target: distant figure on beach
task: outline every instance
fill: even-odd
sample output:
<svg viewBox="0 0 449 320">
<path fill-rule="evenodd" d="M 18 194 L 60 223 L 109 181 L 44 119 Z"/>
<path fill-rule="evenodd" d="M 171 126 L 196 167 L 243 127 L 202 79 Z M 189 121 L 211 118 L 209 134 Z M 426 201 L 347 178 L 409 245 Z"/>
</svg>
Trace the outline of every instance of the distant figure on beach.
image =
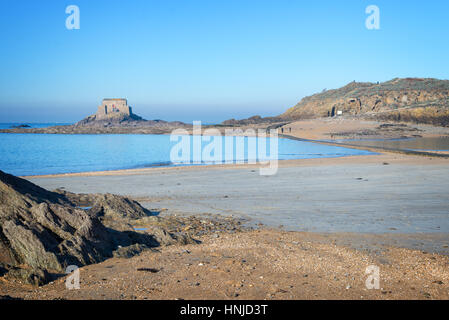
<svg viewBox="0 0 449 320">
<path fill-rule="evenodd" d="M 291 127 L 289 127 L 289 131 L 291 134 Z"/>
<path fill-rule="evenodd" d="M 284 133 L 284 128 L 281 128 L 281 133 Z"/>
</svg>

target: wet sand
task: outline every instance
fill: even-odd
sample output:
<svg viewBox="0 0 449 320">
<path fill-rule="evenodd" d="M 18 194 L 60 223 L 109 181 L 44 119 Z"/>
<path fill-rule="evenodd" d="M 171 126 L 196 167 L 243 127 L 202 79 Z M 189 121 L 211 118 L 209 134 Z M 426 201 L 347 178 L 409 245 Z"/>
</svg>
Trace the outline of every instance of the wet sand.
<svg viewBox="0 0 449 320">
<path fill-rule="evenodd" d="M 112 258 L 98 264 L 82 267 L 80 271 L 81 281 L 79 290 L 66 290 L 64 277 L 40 288 L 4 280 L 0 281 L 0 296 L 29 299 L 445 299 L 449 299 L 449 201 L 447 176 L 449 159 L 385 153 L 377 155 L 336 158 L 280 161 L 278 173 L 273 176 L 260 176 L 257 165 L 230 165 L 151 168 L 115 171 L 27 177 L 31 181 L 47 189 L 64 188 L 68 191 L 80 193 L 113 193 L 130 196 L 160 215 L 187 215 L 218 214 L 249 219 L 252 225 L 263 224 L 255 231 L 220 232 L 197 237 L 201 244 L 181 246 L 174 245 L 143 253 L 130 259 Z M 380 285 L 378 289 L 367 289 L 366 284 L 366 268 L 373 265 L 380 267 Z"/>
<path fill-rule="evenodd" d="M 204 213 L 230 215 L 249 219 L 255 224 L 260 223 L 272 227 L 282 226 L 283 230 L 298 231 L 309 231 L 321 233 L 364 233 L 387 234 L 395 245 L 449 254 L 447 246 L 449 239 L 449 193 L 449 182 L 447 178 L 449 159 L 388 154 L 328 159 L 316 159 L 281 161 L 278 173 L 272 176 L 260 176 L 257 166 L 242 165 L 157 168 L 38 177 L 30 177 L 29 180 L 47 189 L 64 188 L 75 193 L 113 193 L 132 197 L 149 209 L 163 212 L 160 214 L 196 215 Z M 401 234 L 419 234 L 426 239 L 420 241 L 412 241 Z"/>
</svg>

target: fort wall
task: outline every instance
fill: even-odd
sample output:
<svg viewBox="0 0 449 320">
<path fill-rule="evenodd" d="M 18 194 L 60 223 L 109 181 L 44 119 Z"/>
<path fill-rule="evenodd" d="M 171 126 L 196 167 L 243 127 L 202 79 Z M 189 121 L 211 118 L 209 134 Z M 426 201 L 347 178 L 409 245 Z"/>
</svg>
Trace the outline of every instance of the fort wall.
<svg viewBox="0 0 449 320">
<path fill-rule="evenodd" d="M 100 120 L 104 119 L 111 118 L 121 115 L 128 115 L 128 116 L 132 114 L 132 109 L 128 104 L 126 99 L 103 99 L 102 104 L 98 107 L 96 115 L 97 119 Z"/>
</svg>

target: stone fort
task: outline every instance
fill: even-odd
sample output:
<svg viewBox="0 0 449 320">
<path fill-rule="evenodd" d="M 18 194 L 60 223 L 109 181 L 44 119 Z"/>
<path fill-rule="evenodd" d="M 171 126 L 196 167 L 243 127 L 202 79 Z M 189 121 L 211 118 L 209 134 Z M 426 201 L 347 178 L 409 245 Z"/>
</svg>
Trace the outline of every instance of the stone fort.
<svg viewBox="0 0 449 320">
<path fill-rule="evenodd" d="M 127 99 L 103 99 L 101 104 L 98 108 L 96 115 L 97 120 L 112 118 L 116 116 L 125 115 L 130 116 L 132 113 L 132 107 L 128 106 Z"/>
</svg>

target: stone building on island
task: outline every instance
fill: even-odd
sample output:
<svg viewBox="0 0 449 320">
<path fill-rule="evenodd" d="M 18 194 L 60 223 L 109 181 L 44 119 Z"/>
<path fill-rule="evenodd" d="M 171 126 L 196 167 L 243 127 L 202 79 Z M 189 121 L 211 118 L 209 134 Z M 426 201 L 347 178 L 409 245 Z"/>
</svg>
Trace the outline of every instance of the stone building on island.
<svg viewBox="0 0 449 320">
<path fill-rule="evenodd" d="M 119 99 L 115 98 L 113 99 L 103 99 L 101 105 L 97 109 L 96 113 L 85 118 L 75 124 L 77 126 L 95 125 L 106 126 L 114 124 L 118 124 L 122 125 L 126 123 L 138 121 L 141 122 L 147 122 L 143 118 L 133 113 L 132 108 L 128 104 L 127 99 Z"/>
<path fill-rule="evenodd" d="M 98 108 L 96 115 L 96 120 L 102 120 L 107 119 L 114 118 L 118 116 L 132 116 L 132 108 L 128 104 L 127 99 L 103 99 L 102 104 Z"/>
</svg>

